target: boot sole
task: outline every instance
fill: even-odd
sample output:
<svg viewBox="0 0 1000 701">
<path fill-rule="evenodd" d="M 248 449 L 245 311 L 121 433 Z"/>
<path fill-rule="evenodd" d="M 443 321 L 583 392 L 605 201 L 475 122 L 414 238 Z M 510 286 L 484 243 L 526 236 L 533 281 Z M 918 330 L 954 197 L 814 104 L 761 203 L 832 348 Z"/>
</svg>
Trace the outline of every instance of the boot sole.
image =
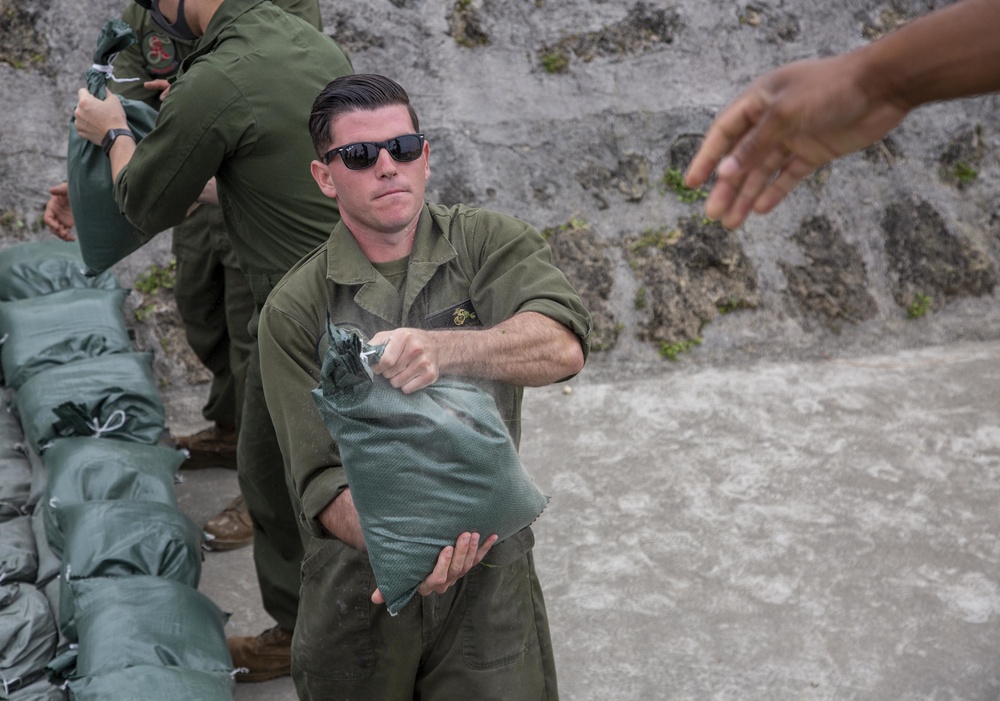
<svg viewBox="0 0 1000 701">
<path fill-rule="evenodd" d="M 253 541 L 252 537 L 245 540 L 235 541 L 203 540 L 203 549 L 210 551 L 226 551 L 239 549 L 251 545 Z"/>
</svg>

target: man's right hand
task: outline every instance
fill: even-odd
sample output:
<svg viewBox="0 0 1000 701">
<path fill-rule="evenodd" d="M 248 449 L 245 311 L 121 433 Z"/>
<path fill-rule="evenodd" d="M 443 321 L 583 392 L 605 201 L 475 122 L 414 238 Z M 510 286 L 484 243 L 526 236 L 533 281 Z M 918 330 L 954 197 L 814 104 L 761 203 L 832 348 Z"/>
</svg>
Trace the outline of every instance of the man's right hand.
<svg viewBox="0 0 1000 701">
<path fill-rule="evenodd" d="M 422 597 L 433 593 L 443 594 L 483 559 L 498 539 L 497 534 L 491 535 L 481 546 L 479 542 L 480 534 L 467 532 L 460 535 L 454 546 L 446 546 L 440 553 L 434 570 L 418 587 L 417 591 Z M 386 603 L 380 590 L 376 589 L 371 598 L 376 605 Z"/>
<path fill-rule="evenodd" d="M 465 532 L 458 537 L 455 546 L 448 546 L 442 549 L 434 569 L 418 587 L 418 594 L 426 596 L 433 592 L 444 593 L 483 559 L 498 539 L 497 535 L 491 535 L 480 545 L 480 533 Z M 351 492 L 348 487 L 321 512 L 319 519 L 324 528 L 333 536 L 351 546 L 364 551 L 366 546 Z M 380 590 L 375 589 L 370 600 L 377 605 L 385 602 Z"/>
<path fill-rule="evenodd" d="M 68 196 L 68 182 L 63 182 L 49 189 L 50 197 L 46 205 L 43 219 L 53 234 L 65 241 L 74 241 L 75 237 L 72 233 L 72 229 L 75 223 Z"/>
<path fill-rule="evenodd" d="M 715 119 L 686 174 L 686 185 L 697 188 L 717 169 L 717 180 L 706 203 L 705 212 L 708 217 L 720 220 L 727 228 L 737 228 L 751 211 L 761 214 L 771 211 L 801 180 L 821 166 L 876 141 L 897 125 L 906 114 L 906 108 L 887 100 L 875 101 L 862 89 L 865 53 L 855 52 L 831 58 L 796 62 L 768 72 L 755 81 Z"/>
</svg>

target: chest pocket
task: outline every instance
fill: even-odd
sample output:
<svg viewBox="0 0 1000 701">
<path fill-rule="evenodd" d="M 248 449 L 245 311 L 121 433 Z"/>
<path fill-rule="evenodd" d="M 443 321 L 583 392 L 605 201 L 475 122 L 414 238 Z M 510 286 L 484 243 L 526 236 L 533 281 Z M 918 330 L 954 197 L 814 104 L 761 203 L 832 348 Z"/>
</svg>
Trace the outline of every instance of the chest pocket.
<svg viewBox="0 0 1000 701">
<path fill-rule="evenodd" d="M 471 300 L 467 300 L 448 309 L 428 315 L 424 320 L 424 328 L 430 329 L 482 327 L 482 323 L 472 304 Z"/>
</svg>

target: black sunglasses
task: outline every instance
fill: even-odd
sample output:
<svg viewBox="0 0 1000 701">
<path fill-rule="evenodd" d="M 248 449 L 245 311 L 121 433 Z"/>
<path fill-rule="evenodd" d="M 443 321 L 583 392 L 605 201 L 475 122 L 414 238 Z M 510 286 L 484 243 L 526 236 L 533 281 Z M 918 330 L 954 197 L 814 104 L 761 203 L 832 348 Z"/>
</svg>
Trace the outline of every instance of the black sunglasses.
<svg viewBox="0 0 1000 701">
<path fill-rule="evenodd" d="M 421 156 L 424 139 L 424 134 L 415 133 L 395 137 L 382 142 L 359 142 L 332 149 L 323 156 L 323 162 L 328 165 L 335 155 L 339 154 L 347 168 L 353 170 L 361 170 L 371 167 L 377 162 L 379 155 L 379 150 L 384 148 L 396 162 L 411 162 L 416 160 Z"/>
</svg>

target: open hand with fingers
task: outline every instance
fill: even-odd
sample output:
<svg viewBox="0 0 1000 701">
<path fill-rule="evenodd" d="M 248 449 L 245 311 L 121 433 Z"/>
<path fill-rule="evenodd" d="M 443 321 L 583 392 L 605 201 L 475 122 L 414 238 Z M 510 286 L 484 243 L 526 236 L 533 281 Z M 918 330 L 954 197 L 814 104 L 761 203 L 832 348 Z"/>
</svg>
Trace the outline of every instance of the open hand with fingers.
<svg viewBox="0 0 1000 701">
<path fill-rule="evenodd" d="M 49 188 L 50 198 L 46 204 L 43 218 L 45 223 L 54 234 L 61 239 L 67 241 L 75 240 L 72 229 L 76 223 L 70 206 L 67 181 Z"/>
<path fill-rule="evenodd" d="M 870 95 L 856 73 L 857 55 L 847 54 L 832 58 L 796 62 L 765 74 L 753 83 L 715 119 L 686 174 L 686 186 L 699 187 L 716 170 L 717 178 L 705 207 L 706 216 L 721 221 L 727 228 L 737 228 L 752 211 L 761 214 L 771 211 L 804 178 L 830 161 L 867 146 L 885 135 L 903 119 L 907 112 L 906 106 Z"/>
</svg>

